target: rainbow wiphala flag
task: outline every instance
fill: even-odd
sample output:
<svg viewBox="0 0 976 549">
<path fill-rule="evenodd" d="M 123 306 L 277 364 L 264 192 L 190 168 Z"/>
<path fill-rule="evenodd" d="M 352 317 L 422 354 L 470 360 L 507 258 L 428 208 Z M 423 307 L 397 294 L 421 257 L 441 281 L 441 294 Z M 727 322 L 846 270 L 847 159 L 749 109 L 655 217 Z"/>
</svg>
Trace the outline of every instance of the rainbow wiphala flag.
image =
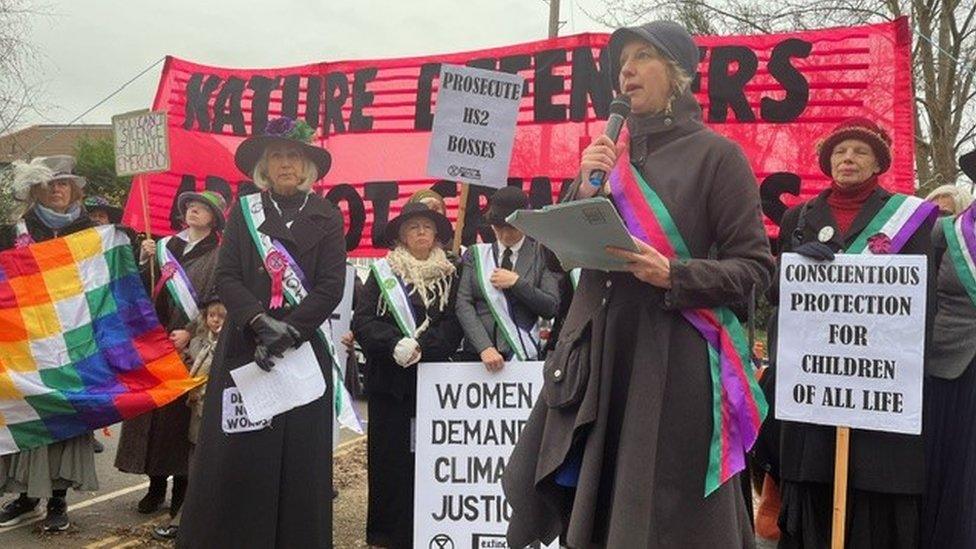
<svg viewBox="0 0 976 549">
<path fill-rule="evenodd" d="M 187 370 L 158 320 L 136 267 L 129 237 L 112 226 L 101 226 L 61 238 L 0 253 L 0 454 L 12 453 L 66 439 L 133 417 L 169 403 L 200 382 L 189 377 Z"/>
</svg>

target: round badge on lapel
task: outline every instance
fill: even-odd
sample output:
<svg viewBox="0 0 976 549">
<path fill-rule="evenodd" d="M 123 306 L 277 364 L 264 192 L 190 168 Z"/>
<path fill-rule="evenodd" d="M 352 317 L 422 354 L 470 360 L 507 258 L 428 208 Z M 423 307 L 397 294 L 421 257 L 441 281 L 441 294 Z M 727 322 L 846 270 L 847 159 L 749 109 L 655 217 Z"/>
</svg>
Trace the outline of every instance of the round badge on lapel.
<svg viewBox="0 0 976 549">
<path fill-rule="evenodd" d="M 829 226 L 825 226 L 819 231 L 818 236 L 818 240 L 823 243 L 829 242 L 833 237 L 835 233 L 834 227 Z"/>
</svg>

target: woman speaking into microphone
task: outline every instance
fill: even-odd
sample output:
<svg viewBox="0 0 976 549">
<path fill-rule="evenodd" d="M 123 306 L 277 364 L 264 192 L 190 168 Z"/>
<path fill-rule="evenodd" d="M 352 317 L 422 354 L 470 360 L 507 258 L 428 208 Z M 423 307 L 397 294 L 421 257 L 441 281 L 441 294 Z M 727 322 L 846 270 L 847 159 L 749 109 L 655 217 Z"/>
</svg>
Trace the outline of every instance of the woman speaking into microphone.
<svg viewBox="0 0 976 549">
<path fill-rule="evenodd" d="M 634 238 L 638 253 L 609 248 L 608 252 L 627 261 L 628 272 L 584 271 L 555 348 L 546 361 L 544 390 L 508 463 L 503 484 L 514 513 L 507 534 L 511 547 L 560 538 L 567 547 L 671 548 L 676 547 L 752 547 L 753 533 L 737 477 L 767 409 L 754 379 L 744 331 L 727 306 L 747 302 L 751 291 L 764 292 L 775 267 L 761 219 L 758 188 L 751 169 L 739 146 L 703 126 L 700 107 L 688 87 L 699 61 L 699 51 L 688 32 L 676 23 L 660 21 L 614 31 L 608 46 L 617 88 L 631 99 L 632 110 L 617 143 L 600 136 L 583 152 L 576 198 L 592 196 L 598 189 L 589 182 L 591 172 L 602 169 L 608 174 L 605 187 Z"/>
</svg>

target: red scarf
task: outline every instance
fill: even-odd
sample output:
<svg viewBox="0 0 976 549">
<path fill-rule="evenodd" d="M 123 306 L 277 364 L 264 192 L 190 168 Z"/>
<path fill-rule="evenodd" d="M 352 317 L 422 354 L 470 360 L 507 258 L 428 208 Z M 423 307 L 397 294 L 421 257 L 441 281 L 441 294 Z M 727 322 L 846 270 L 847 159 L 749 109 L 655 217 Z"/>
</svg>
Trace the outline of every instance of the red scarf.
<svg viewBox="0 0 976 549">
<path fill-rule="evenodd" d="M 831 184 L 831 191 L 827 196 L 826 201 L 837 223 L 840 234 L 846 235 L 856 217 L 867 200 L 878 186 L 878 176 L 873 176 L 856 187 L 841 188 L 834 180 Z"/>
</svg>

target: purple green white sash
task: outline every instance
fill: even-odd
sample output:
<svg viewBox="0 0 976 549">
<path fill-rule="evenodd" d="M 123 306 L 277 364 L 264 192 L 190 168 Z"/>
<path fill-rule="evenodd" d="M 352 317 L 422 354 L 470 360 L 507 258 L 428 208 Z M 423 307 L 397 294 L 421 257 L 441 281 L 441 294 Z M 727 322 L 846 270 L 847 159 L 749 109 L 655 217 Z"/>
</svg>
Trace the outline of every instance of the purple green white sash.
<svg viewBox="0 0 976 549">
<path fill-rule="evenodd" d="M 266 261 L 270 254 L 281 254 L 286 261 L 283 274 L 283 293 L 286 300 L 293 305 L 298 305 L 308 294 L 305 278 L 298 264 L 283 245 L 257 230 L 265 220 L 265 215 L 261 192 L 241 197 L 241 209 L 249 232 L 262 261 Z M 342 378 L 331 327 L 331 318 L 327 318 L 325 322 L 315 331 L 325 345 L 331 358 L 334 390 L 334 405 L 336 417 L 340 425 L 362 434 L 362 427 L 352 406 L 352 399 Z"/>
<path fill-rule="evenodd" d="M 954 219 L 950 217 L 943 218 L 942 221 L 948 250 L 959 279 L 966 290 L 974 305 L 976 305 L 976 202 L 965 211 Z"/>
<path fill-rule="evenodd" d="M 185 238 L 185 232 L 177 235 L 163 238 L 156 242 L 156 258 L 160 269 L 161 275 L 159 284 L 165 287 L 173 300 L 183 312 L 190 322 L 196 320 L 200 314 L 198 307 L 199 300 L 191 281 L 180 263 L 167 248 L 167 244 L 174 238 Z M 154 299 L 159 290 L 154 290 Z"/>
<path fill-rule="evenodd" d="M 889 198 L 885 205 L 868 224 L 855 241 L 847 248 L 846 253 L 855 254 L 863 253 L 870 254 L 876 254 L 868 243 L 870 239 L 883 235 L 890 243 L 890 249 L 886 245 L 884 253 L 898 253 L 901 249 L 924 222 L 931 217 L 936 215 L 937 209 L 935 205 L 917 197 L 900 194 L 895 194 Z"/>
</svg>

